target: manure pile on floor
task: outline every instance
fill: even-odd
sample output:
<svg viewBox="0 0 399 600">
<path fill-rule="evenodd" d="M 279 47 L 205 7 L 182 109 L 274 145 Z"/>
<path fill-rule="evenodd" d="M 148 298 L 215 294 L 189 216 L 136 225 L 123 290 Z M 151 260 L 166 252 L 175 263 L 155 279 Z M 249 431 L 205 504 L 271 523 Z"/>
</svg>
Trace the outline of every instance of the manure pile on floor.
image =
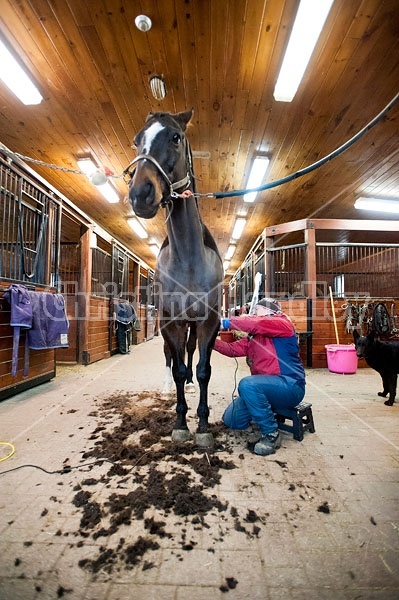
<svg viewBox="0 0 399 600">
<path fill-rule="evenodd" d="M 258 536 L 260 529 L 255 523 L 263 521 L 250 509 L 243 515 L 234 507 L 220 501 L 213 489 L 220 481 L 224 470 L 237 468 L 237 463 L 219 458 L 218 451 L 228 450 L 219 439 L 225 439 L 226 428 L 222 423 L 211 425 L 216 444 L 213 451 L 205 451 L 196 447 L 193 441 L 182 444 L 171 443 L 170 436 L 175 420 L 174 401 L 168 401 L 151 392 L 144 392 L 138 395 L 116 394 L 101 403 L 94 416 L 99 417 L 100 423 L 92 435 L 94 447 L 83 454 L 83 461 L 94 459 L 111 462 L 106 474 L 99 478 L 85 478 L 76 486 L 73 504 L 81 510 L 80 528 L 76 534 L 82 538 L 77 545 L 82 548 L 86 540 L 104 538 L 97 556 L 80 560 L 79 565 L 94 574 L 102 571 L 107 573 L 139 565 L 144 570 L 153 567 L 156 554 L 150 552 L 158 549 L 162 538 L 171 539 L 177 548 L 174 552 L 180 560 L 184 560 L 184 552 L 193 550 L 200 540 L 200 532 L 207 528 L 211 537 L 209 552 L 215 552 L 214 544 L 222 541 L 230 527 L 250 537 Z M 207 515 L 219 515 L 225 525 L 223 529 L 207 524 Z M 137 523 L 142 531 L 137 534 Z"/>
</svg>

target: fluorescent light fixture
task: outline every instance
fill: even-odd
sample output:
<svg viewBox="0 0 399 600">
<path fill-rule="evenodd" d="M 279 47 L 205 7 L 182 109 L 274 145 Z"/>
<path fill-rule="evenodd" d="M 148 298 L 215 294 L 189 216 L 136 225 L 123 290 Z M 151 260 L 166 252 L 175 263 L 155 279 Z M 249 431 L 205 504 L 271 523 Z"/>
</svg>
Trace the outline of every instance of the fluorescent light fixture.
<svg viewBox="0 0 399 600">
<path fill-rule="evenodd" d="M 76 160 L 81 171 L 89 178 L 98 168 L 97 166 L 91 158 L 87 157 Z"/>
<path fill-rule="evenodd" d="M 149 247 L 155 256 L 157 257 L 159 253 L 160 249 L 158 245 L 156 244 L 150 244 Z"/>
<path fill-rule="evenodd" d="M 262 183 L 270 161 L 269 157 L 265 155 L 257 155 L 254 159 L 252 165 L 246 186 L 249 189 L 259 187 Z M 244 195 L 244 202 L 254 202 L 258 192 L 252 192 Z"/>
<path fill-rule="evenodd" d="M 225 255 L 225 259 L 228 260 L 230 260 L 233 256 L 236 250 L 236 245 L 234 244 L 230 244 Z"/>
<path fill-rule="evenodd" d="M 77 163 L 81 171 L 87 176 L 90 181 L 100 192 L 107 201 L 112 204 L 115 204 L 119 202 L 119 195 L 111 183 L 107 180 L 106 175 L 101 172 L 93 160 L 89 157 L 85 157 L 77 160 Z M 97 181 L 105 183 L 96 184 Z"/>
<path fill-rule="evenodd" d="M 246 219 L 242 218 L 237 218 L 234 227 L 232 234 L 232 238 L 236 240 L 240 238 L 244 229 L 246 223 Z"/>
<path fill-rule="evenodd" d="M 108 182 L 104 183 L 105 184 L 95 186 L 100 192 L 107 201 L 112 204 L 115 204 L 119 202 L 119 197 L 114 187 Z"/>
<path fill-rule="evenodd" d="M 33 83 L 27 74 L 0 39 L 0 78 L 13 93 L 26 105 L 35 105 L 40 104 L 43 98 L 36 86 Z"/>
<path fill-rule="evenodd" d="M 128 218 L 127 221 L 130 226 L 135 233 L 142 239 L 148 238 L 148 234 L 144 227 L 141 224 L 136 218 L 132 217 L 133 218 Z"/>
<path fill-rule="evenodd" d="M 356 199 L 356 200 L 354 205 L 356 209 L 360 209 L 380 212 L 395 213 L 399 213 L 399 198 L 373 197 L 360 197 Z"/>
<path fill-rule="evenodd" d="M 225 260 L 223 263 L 223 267 L 224 271 L 228 271 L 226 270 L 229 268 L 230 262 L 229 260 Z"/>
<path fill-rule="evenodd" d="M 284 58 L 274 91 L 274 97 L 276 101 L 291 102 L 294 97 L 299 86 L 325 22 L 330 9 L 334 0 L 301 0 L 294 23 Z"/>
</svg>

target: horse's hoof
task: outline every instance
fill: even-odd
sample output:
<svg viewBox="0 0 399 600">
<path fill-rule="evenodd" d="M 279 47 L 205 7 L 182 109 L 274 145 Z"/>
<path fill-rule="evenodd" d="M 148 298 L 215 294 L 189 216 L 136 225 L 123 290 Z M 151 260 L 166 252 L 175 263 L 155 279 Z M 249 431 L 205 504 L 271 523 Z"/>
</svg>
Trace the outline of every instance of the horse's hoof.
<svg viewBox="0 0 399 600">
<path fill-rule="evenodd" d="M 384 405 L 391 406 L 393 406 L 394 401 L 392 400 L 388 400 L 384 402 Z"/>
<path fill-rule="evenodd" d="M 188 382 L 190 383 L 186 383 L 185 388 L 185 392 L 188 393 L 194 393 L 195 391 L 195 384 L 192 382 Z"/>
<path fill-rule="evenodd" d="M 190 429 L 173 429 L 171 438 L 173 442 L 175 442 L 182 443 L 187 441 L 191 438 L 191 434 L 189 430 Z"/>
<path fill-rule="evenodd" d="M 197 445 L 198 446 L 202 448 L 208 448 L 210 449 L 214 447 L 214 439 L 212 433 L 208 432 L 204 433 L 196 433 L 195 436 L 195 441 Z"/>
</svg>

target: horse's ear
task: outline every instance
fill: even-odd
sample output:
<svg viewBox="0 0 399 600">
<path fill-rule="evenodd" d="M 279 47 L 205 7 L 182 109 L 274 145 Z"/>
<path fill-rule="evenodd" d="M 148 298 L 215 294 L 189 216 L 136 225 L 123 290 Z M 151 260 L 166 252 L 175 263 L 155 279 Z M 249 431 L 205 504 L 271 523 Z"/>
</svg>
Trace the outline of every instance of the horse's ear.
<svg viewBox="0 0 399 600">
<path fill-rule="evenodd" d="M 356 342 L 360 336 L 357 330 L 355 329 L 353 332 L 353 337 L 355 342 L 356 344 Z"/>
<path fill-rule="evenodd" d="M 175 119 L 179 124 L 182 130 L 184 132 L 187 126 L 187 125 L 192 117 L 193 113 L 193 109 L 191 109 L 191 110 L 183 112 L 177 113 L 174 117 Z"/>
<path fill-rule="evenodd" d="M 153 112 L 149 112 L 146 118 L 146 119 L 145 123 L 146 122 L 151 119 L 154 115 L 154 113 Z"/>
</svg>

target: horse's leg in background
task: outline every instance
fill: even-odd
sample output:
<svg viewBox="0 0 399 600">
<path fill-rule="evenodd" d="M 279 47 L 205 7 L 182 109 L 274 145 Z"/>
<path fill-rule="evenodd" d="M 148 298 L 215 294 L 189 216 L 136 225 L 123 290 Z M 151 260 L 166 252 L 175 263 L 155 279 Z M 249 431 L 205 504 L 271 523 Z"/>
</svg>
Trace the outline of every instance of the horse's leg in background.
<svg viewBox="0 0 399 600">
<path fill-rule="evenodd" d="M 173 391 L 173 382 L 171 368 L 172 357 L 171 352 L 168 345 L 164 339 L 164 353 L 166 365 L 165 378 L 163 387 L 162 392 L 163 395 L 170 395 Z"/>
<path fill-rule="evenodd" d="M 186 330 L 184 326 L 180 326 L 173 322 L 169 322 L 164 324 L 162 328 L 162 334 L 170 350 L 172 358 L 172 372 L 176 388 L 177 401 L 176 410 L 177 416 L 175 425 L 172 432 L 172 440 L 179 442 L 187 441 L 190 437 L 190 432 L 187 425 L 186 416 L 188 408 L 185 398 L 184 389 L 186 378 L 186 366 L 184 362 L 185 354 Z"/>
<path fill-rule="evenodd" d="M 206 323 L 201 324 L 197 324 L 197 330 L 199 354 L 199 361 L 197 365 L 196 373 L 200 391 L 200 396 L 197 414 L 199 418 L 199 422 L 195 438 L 198 445 L 204 447 L 213 447 L 213 434 L 209 431 L 208 420 L 209 415 L 208 398 L 208 386 L 211 374 L 210 358 L 219 327 L 220 321 L 216 311 L 211 313 Z"/>
<path fill-rule="evenodd" d="M 185 391 L 190 393 L 195 392 L 195 385 L 193 381 L 193 368 L 192 370 L 193 357 L 196 347 L 197 338 L 196 327 L 196 322 L 191 322 L 189 332 L 187 343 L 187 375 L 186 380 Z"/>
</svg>

